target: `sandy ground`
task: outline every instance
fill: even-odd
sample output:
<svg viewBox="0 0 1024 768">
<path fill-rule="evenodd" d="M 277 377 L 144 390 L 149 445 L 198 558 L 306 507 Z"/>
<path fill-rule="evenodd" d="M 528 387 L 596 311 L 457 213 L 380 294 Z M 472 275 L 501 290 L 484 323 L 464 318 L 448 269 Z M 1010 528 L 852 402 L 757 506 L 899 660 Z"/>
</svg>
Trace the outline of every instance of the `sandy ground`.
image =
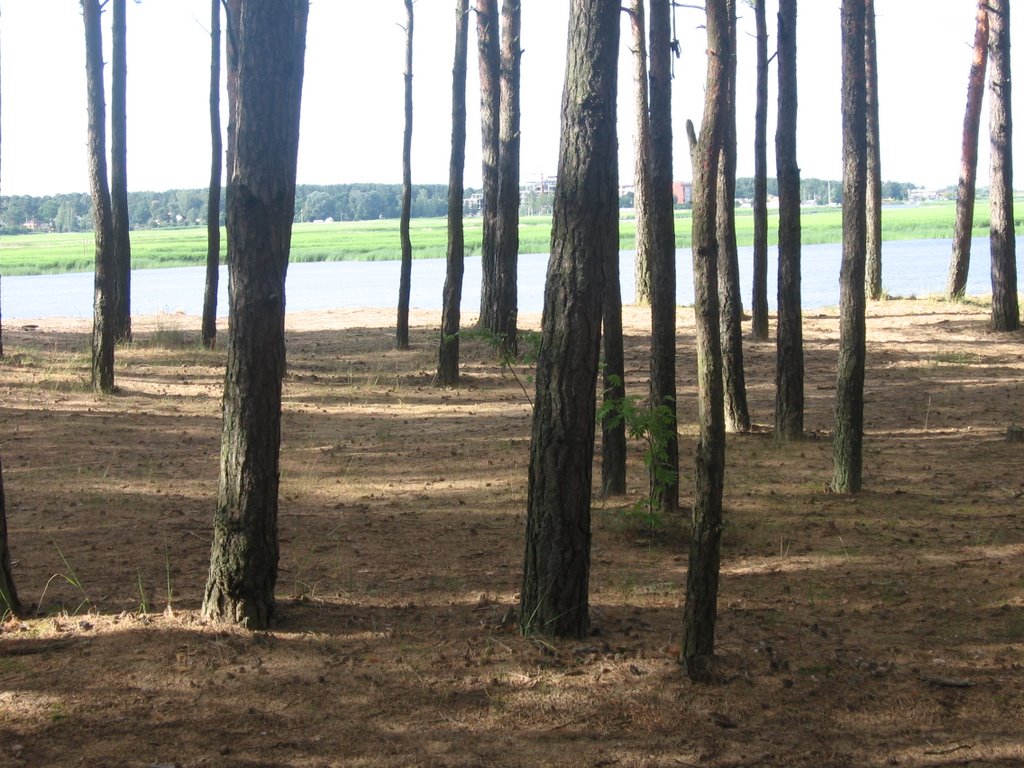
<svg viewBox="0 0 1024 768">
<path fill-rule="evenodd" d="M 413 313 L 413 351 L 393 351 L 392 311 L 337 311 L 289 317 L 283 429 L 278 623 L 267 633 L 206 624 L 198 612 L 208 561 L 217 472 L 223 352 L 198 348 L 196 318 L 165 316 L 136 320 L 136 344 L 118 350 L 118 396 L 97 397 L 88 390 L 88 324 L 53 320 L 6 323 L 0 374 L 0 439 L 16 585 L 32 616 L 0 625 L 0 766 L 182 766 L 1023 766 L 1024 756 L 1024 445 L 1006 440 L 1007 426 L 1024 423 L 1024 334 L 993 334 L 983 305 L 895 300 L 870 307 L 864 493 L 851 498 L 827 493 L 838 326 L 834 310 L 806 316 L 807 441 L 782 447 L 771 439 L 774 345 L 747 343 L 747 376 L 755 433 L 729 436 L 717 683 L 689 684 L 676 661 L 689 526 L 681 516 L 649 531 L 627 513 L 647 487 L 639 443 L 632 446 L 629 498 L 595 500 L 592 574 L 593 636 L 577 642 L 522 639 L 513 626 L 521 567 L 530 407 L 518 382 L 479 338 L 463 341 L 464 381 L 456 390 L 433 386 L 439 313 Z M 693 310 L 680 308 L 679 371 L 684 509 L 692 486 L 695 405 Z M 650 315 L 626 308 L 628 385 L 633 394 L 645 393 Z"/>
</svg>

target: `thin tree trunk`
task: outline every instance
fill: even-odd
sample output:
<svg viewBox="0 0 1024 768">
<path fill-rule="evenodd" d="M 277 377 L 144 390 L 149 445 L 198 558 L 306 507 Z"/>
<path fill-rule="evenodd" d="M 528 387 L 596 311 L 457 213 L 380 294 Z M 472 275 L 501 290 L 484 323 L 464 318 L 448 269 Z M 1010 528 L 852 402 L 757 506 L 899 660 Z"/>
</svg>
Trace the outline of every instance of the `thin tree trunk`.
<svg viewBox="0 0 1024 768">
<path fill-rule="evenodd" d="M 204 347 L 212 349 L 216 342 L 216 320 L 220 257 L 220 209 L 223 160 L 223 146 L 221 130 L 220 101 L 221 0 L 211 0 L 211 58 L 209 103 L 211 138 L 211 170 L 208 196 L 207 229 L 208 240 L 201 334 Z"/>
<path fill-rule="evenodd" d="M 719 308 L 718 271 L 720 247 L 716 234 L 718 173 L 720 157 L 729 132 L 730 64 L 733 57 L 729 0 L 706 0 L 708 59 L 704 112 L 699 142 L 690 122 L 687 126 L 694 172 L 694 197 L 692 242 L 698 367 L 697 375 L 698 391 L 699 434 L 696 452 L 695 495 L 692 517 L 686 596 L 684 607 L 681 658 L 688 676 L 695 681 L 709 681 L 713 658 L 720 562 L 720 548 L 725 460 L 725 421 Z"/>
<path fill-rule="evenodd" d="M 801 439 L 803 432 L 804 392 L 804 368 L 802 338 L 801 275 L 800 173 L 797 158 L 797 42 L 796 38 L 797 0 L 779 0 L 778 25 L 778 113 L 776 133 L 776 157 L 779 192 L 778 277 L 778 298 L 775 433 L 777 439 L 785 441 Z"/>
<path fill-rule="evenodd" d="M 722 64 L 722 87 L 723 129 L 721 149 L 718 157 L 716 219 L 718 250 L 718 286 L 721 318 L 722 368 L 725 392 L 727 427 L 734 432 L 749 432 L 751 427 L 746 393 L 742 341 L 742 303 L 735 221 L 736 155 L 736 31 L 735 0 L 726 0 L 730 56 Z"/>
<path fill-rule="evenodd" d="M 463 209 L 465 157 L 467 128 L 466 123 L 466 93 L 468 38 L 468 0 L 456 0 L 455 48 L 452 85 L 452 133 L 448 192 L 446 277 L 443 290 L 443 306 L 438 371 L 438 382 L 443 386 L 455 386 L 459 379 L 461 303 L 464 269 L 464 232 Z"/>
<path fill-rule="evenodd" d="M 978 4 L 972 64 L 970 68 L 966 109 L 963 127 L 960 174 L 957 191 L 957 201 L 952 253 L 947 284 L 947 297 L 954 300 L 962 299 L 965 292 L 969 269 L 974 216 L 980 123 L 988 58 L 988 46 L 989 26 L 987 0 L 979 0 Z"/>
<path fill-rule="evenodd" d="M 1016 264 L 1015 233 L 1013 206 L 1012 119 L 1010 45 L 1010 0 L 989 0 L 989 52 L 991 63 L 989 76 L 990 98 L 991 169 L 990 180 L 990 236 L 992 299 L 992 329 L 998 331 L 1013 331 L 1020 327 Z"/>
<path fill-rule="evenodd" d="M 642 306 L 651 304 L 652 282 L 650 259 L 651 243 L 651 231 L 648 219 L 650 190 L 651 144 L 649 111 L 646 30 L 646 17 L 644 0 L 631 0 L 629 12 L 632 34 L 635 133 L 634 142 L 634 203 L 636 238 L 636 253 L 634 269 L 635 303 Z"/>
<path fill-rule="evenodd" d="M 842 0 L 843 210 L 843 249 L 840 282 L 840 338 L 836 406 L 833 433 L 834 470 L 831 488 L 838 493 L 858 493 L 862 486 L 862 454 L 866 331 L 865 326 L 866 182 L 867 155 L 865 57 L 865 8 L 863 0 Z"/>
<path fill-rule="evenodd" d="M 769 336 L 767 286 L 768 241 L 767 194 L 767 118 L 768 96 L 768 41 L 765 0 L 754 0 L 754 7 L 756 31 L 756 73 L 755 140 L 754 144 L 755 170 L 753 207 L 754 229 L 753 260 L 752 317 L 752 338 L 759 340 L 767 340 Z"/>
<path fill-rule="evenodd" d="M 572 0 L 563 104 L 559 168 L 537 373 L 528 487 L 528 507 L 520 624 L 522 632 L 583 638 L 589 630 L 588 592 L 590 549 L 590 510 L 595 421 L 595 387 L 599 364 L 601 311 L 605 267 L 618 249 L 618 190 L 616 118 L 617 65 L 619 34 L 619 0 Z"/>
<path fill-rule="evenodd" d="M 227 38 L 225 48 L 227 62 L 226 85 L 228 100 L 228 124 L 226 136 L 227 142 L 225 161 L 228 189 L 232 180 L 235 154 L 235 139 L 237 130 L 238 86 L 238 40 L 242 0 L 222 0 L 225 11 L 225 19 L 227 27 Z M 226 231 L 227 240 L 230 241 L 230 231 Z M 230 263 L 229 265 L 229 283 L 230 281 Z"/>
<path fill-rule="evenodd" d="M 608 249 L 609 262 L 605 266 L 605 284 L 602 315 L 603 339 L 603 402 L 621 402 L 625 396 L 625 369 L 620 272 L 618 246 Z M 601 485 L 604 496 L 611 496 L 626 494 L 627 441 L 625 420 L 610 413 L 602 420 L 602 440 Z"/>
<path fill-rule="evenodd" d="M 651 495 L 656 507 L 666 514 L 674 513 L 678 507 L 679 488 L 678 477 L 679 459 L 676 390 L 676 259 L 672 186 L 671 65 L 671 0 L 650 0 L 650 61 L 650 127 L 651 147 L 649 212 L 647 218 L 650 226 L 652 291 L 651 298 L 652 324 L 650 394 L 651 407 L 664 410 L 671 416 L 665 426 L 669 439 L 665 447 L 666 463 L 651 474 Z"/>
<path fill-rule="evenodd" d="M 9 549 L 5 500 L 2 473 L 2 465 L 0 465 L 0 621 L 6 611 L 18 617 L 21 613 L 21 607 L 14 582 Z"/>
<path fill-rule="evenodd" d="M 866 163 L 867 184 L 866 191 L 866 293 L 870 299 L 876 301 L 882 299 L 882 186 L 880 162 L 880 141 L 876 30 L 874 0 L 864 0 L 865 10 L 865 58 L 867 154 Z"/>
<path fill-rule="evenodd" d="M 115 274 L 113 319 L 114 325 L 114 336 L 116 341 L 130 341 L 132 336 L 131 325 L 131 247 L 127 181 L 127 97 L 126 0 L 112 0 L 112 63 L 111 86 L 111 147 L 110 180 Z"/>
<path fill-rule="evenodd" d="M 497 284 L 495 293 L 494 324 L 493 330 L 506 354 L 514 355 L 517 350 L 517 268 L 519 243 L 520 173 L 520 68 L 522 54 L 521 43 L 521 0 L 502 0 L 502 15 L 499 136 L 499 159 L 495 258 Z"/>
<path fill-rule="evenodd" d="M 93 206 L 93 220 L 95 245 L 94 296 L 94 320 L 92 342 L 92 386 L 97 392 L 110 393 L 115 389 L 114 374 L 114 296 L 115 288 L 114 237 L 110 195 L 107 176 L 105 125 L 106 114 L 103 81 L 103 62 L 101 20 L 101 8 L 99 0 L 82 0 L 83 17 L 85 22 L 88 125 L 88 147 L 90 186 Z"/>
<path fill-rule="evenodd" d="M 476 0 L 480 100 L 482 176 L 482 209 L 481 286 L 480 327 L 493 332 L 496 327 L 495 309 L 497 305 L 498 278 L 497 273 L 497 234 L 500 140 L 500 42 L 498 0 Z"/>
<path fill-rule="evenodd" d="M 400 224 L 401 260 L 396 339 L 396 348 L 400 350 L 409 349 L 409 310 L 411 286 L 412 252 L 410 229 L 412 187 L 411 176 L 411 155 L 413 120 L 413 47 L 414 21 L 413 0 L 405 0 L 407 18 L 406 35 L 407 33 L 404 102 L 405 123 L 403 137 L 402 166 L 403 170 L 402 198 Z"/>
<path fill-rule="evenodd" d="M 13 577 L 9 548 L 6 515 L 6 509 L 3 482 L 2 462 L 0 462 L 0 599 L 5 610 L 16 616 L 20 615 L 21 608 Z M 4 356 L 3 351 L 2 341 L 0 341 L 0 357 Z"/>
<path fill-rule="evenodd" d="M 266 628 L 274 612 L 279 550 L 277 524 L 282 379 L 285 367 L 284 323 L 285 311 L 285 284 L 295 200 L 295 181 L 308 0 L 275 0 L 242 3 L 236 31 L 237 94 L 234 145 L 235 155 L 228 192 L 228 214 L 231 316 L 224 398 L 220 480 L 210 564 L 202 611 L 208 619 L 238 623 L 253 629 Z"/>
</svg>

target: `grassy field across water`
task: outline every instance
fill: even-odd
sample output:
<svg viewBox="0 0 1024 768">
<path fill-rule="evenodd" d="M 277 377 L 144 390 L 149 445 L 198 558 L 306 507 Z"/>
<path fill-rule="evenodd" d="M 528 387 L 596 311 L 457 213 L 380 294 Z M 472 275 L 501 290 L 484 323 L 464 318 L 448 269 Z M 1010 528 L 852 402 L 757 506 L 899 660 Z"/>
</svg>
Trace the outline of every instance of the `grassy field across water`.
<svg viewBox="0 0 1024 768">
<path fill-rule="evenodd" d="M 349 260 L 379 261 L 400 259 L 399 226 L 397 219 L 376 221 L 296 224 L 293 230 L 291 262 Z M 93 270 L 94 246 L 92 233 L 11 235 L 0 239 L 0 275 L 32 275 Z M 137 269 L 202 265 L 206 257 L 206 228 L 139 229 L 132 233 L 133 267 Z M 883 210 L 883 233 L 886 240 L 951 238 L 955 211 L 953 202 L 912 206 L 895 206 Z M 841 242 L 841 209 L 837 207 L 807 207 L 802 212 L 802 238 L 805 245 Z M 445 218 L 413 219 L 411 233 L 415 258 L 445 258 L 447 237 Z M 530 216 L 520 219 L 520 253 L 543 253 L 549 251 L 551 216 Z M 736 219 L 739 245 L 751 245 L 753 236 L 753 216 L 750 208 L 739 208 Z M 466 255 L 479 254 L 481 239 L 481 218 L 468 218 L 465 223 Z M 676 217 L 676 234 L 679 247 L 690 246 L 690 211 L 678 211 Z M 633 218 L 624 215 L 620 228 L 620 244 L 623 249 L 634 248 L 635 228 Z M 988 202 L 981 200 L 976 209 L 974 226 L 977 236 L 988 234 Z M 769 212 L 769 231 L 772 244 L 777 230 L 777 214 Z"/>
</svg>

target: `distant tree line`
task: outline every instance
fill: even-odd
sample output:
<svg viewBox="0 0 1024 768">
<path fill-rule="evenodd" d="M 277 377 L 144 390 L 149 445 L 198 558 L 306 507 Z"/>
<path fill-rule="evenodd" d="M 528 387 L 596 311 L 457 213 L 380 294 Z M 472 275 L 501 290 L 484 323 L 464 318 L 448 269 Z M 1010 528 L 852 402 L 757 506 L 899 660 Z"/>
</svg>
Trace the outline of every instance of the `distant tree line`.
<svg viewBox="0 0 1024 768">
<path fill-rule="evenodd" d="M 341 185 L 299 185 L 296 193 L 295 222 L 304 222 L 332 219 L 336 221 L 399 218 L 401 198 L 401 184 L 345 184 Z M 0 231 L 9 234 L 31 231 L 79 232 L 92 230 L 92 203 L 89 193 L 70 193 L 44 196 L 15 195 L 0 197 Z M 146 191 L 129 193 L 129 214 L 133 229 L 201 225 L 207 220 L 208 189 L 197 189 L 180 189 L 157 192 Z M 418 185 L 413 188 L 412 217 L 444 217 L 447 212 L 447 186 L 438 185 Z M 224 202 L 221 206 L 221 221 L 224 222 Z"/>
<path fill-rule="evenodd" d="M 296 195 L 295 222 L 398 219 L 401 205 L 401 184 L 342 184 L 338 185 L 298 185 Z M 0 197 L 0 232 L 6 234 L 23 233 L 28 231 L 83 232 L 92 230 L 92 203 L 89 193 L 67 193 L 47 196 L 16 195 Z M 206 221 L 208 189 L 172 189 L 161 192 L 132 192 L 128 195 L 130 219 L 133 229 L 201 225 Z M 434 184 L 413 186 L 412 213 L 413 218 L 444 217 L 447 213 L 447 185 Z M 819 204 L 842 203 L 842 182 L 810 178 L 802 180 L 801 199 Z M 551 214 L 551 195 L 523 194 L 523 213 Z M 883 184 L 883 197 L 888 200 L 906 201 L 915 184 L 890 181 Z M 753 195 L 753 178 L 737 178 L 736 200 L 750 200 Z M 768 181 L 768 195 L 778 195 L 777 180 L 771 177 Z M 632 192 L 620 197 L 620 207 L 632 207 Z M 468 206 L 467 215 L 479 213 Z M 467 189 L 468 200 L 475 190 Z M 223 224 L 224 211 L 222 202 L 221 219 Z"/>
</svg>

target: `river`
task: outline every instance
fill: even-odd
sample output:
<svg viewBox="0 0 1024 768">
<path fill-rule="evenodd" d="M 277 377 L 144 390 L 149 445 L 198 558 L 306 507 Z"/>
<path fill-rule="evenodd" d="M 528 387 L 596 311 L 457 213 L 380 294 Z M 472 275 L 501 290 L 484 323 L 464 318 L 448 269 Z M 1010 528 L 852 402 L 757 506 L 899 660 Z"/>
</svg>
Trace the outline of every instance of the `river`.
<svg viewBox="0 0 1024 768">
<path fill-rule="evenodd" d="M 400 268 L 398 262 L 340 261 L 290 264 L 286 289 L 288 311 L 297 312 L 342 308 L 396 306 Z M 2 278 L 2 317 L 6 321 L 54 317 L 89 317 L 92 313 L 93 279 L 91 273 Z M 922 296 L 944 293 L 951 250 L 951 240 L 887 241 L 883 247 L 883 286 L 891 296 Z M 201 267 L 141 270 L 132 272 L 132 312 L 137 315 L 169 313 L 201 314 L 205 270 Z M 802 253 L 802 303 L 805 310 L 837 305 L 841 246 L 837 244 L 803 246 Z M 444 259 L 422 259 L 413 261 L 411 307 L 440 310 L 445 272 Z M 547 254 L 523 254 L 519 260 L 519 311 L 526 313 L 542 310 Z M 966 293 L 970 295 L 991 293 L 988 238 L 975 238 L 972 248 L 973 261 Z M 466 258 L 462 311 L 472 315 L 479 309 L 480 257 Z M 677 303 L 688 306 L 694 300 L 690 249 L 680 249 L 677 254 Z M 622 294 L 624 303 L 632 303 L 634 251 L 621 253 Z M 753 248 L 740 248 L 741 284 L 745 304 L 749 306 Z M 777 253 L 774 247 L 769 250 L 769 305 L 774 310 Z M 221 268 L 218 314 L 225 315 L 228 307 L 226 267 Z M 1023 275 L 1024 236 L 1017 238 L 1018 274 Z"/>
</svg>

